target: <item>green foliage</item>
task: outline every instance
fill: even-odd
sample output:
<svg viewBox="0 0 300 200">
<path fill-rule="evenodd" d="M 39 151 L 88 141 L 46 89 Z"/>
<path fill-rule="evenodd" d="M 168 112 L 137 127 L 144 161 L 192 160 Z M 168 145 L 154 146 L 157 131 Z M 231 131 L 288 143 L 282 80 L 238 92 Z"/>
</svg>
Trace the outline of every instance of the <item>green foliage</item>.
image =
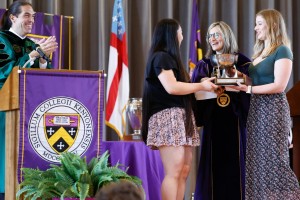
<svg viewBox="0 0 300 200">
<path fill-rule="evenodd" d="M 131 181 L 140 187 L 142 183 L 138 177 L 127 175 L 127 169 L 124 171 L 118 167 L 122 166 L 118 163 L 114 166 L 109 166 L 108 161 L 109 155 L 107 150 L 100 158 L 93 158 L 87 165 L 86 158 L 82 158 L 78 155 L 68 152 L 62 153 L 60 159 L 62 165 L 49 165 L 52 167 L 45 171 L 28 168 L 22 168 L 24 179 L 20 186 L 21 189 L 16 194 L 18 200 L 23 196 L 25 200 L 34 200 L 38 199 L 45 200 L 55 197 L 59 197 L 62 199 L 65 197 L 76 197 L 83 200 L 87 197 L 94 197 L 97 191 L 103 186 L 111 182 L 116 182 L 122 179 L 125 179 Z"/>
</svg>

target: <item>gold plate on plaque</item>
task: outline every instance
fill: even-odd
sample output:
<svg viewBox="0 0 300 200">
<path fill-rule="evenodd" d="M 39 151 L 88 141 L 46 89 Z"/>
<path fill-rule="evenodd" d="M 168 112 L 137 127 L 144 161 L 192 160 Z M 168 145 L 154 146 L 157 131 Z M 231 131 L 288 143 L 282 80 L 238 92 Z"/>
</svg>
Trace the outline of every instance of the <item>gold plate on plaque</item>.
<svg viewBox="0 0 300 200">
<path fill-rule="evenodd" d="M 217 102 L 220 107 L 224 107 L 228 106 L 230 102 L 230 98 L 229 95 L 225 94 L 227 93 L 222 93 L 219 97 L 218 95 Z"/>
</svg>

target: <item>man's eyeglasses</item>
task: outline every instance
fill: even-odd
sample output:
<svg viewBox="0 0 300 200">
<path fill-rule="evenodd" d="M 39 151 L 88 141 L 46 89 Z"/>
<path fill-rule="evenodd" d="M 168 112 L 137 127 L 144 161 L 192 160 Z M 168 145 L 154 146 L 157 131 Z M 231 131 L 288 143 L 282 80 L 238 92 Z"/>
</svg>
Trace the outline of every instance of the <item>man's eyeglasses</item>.
<svg viewBox="0 0 300 200">
<path fill-rule="evenodd" d="M 208 34 L 207 37 L 209 41 L 213 36 L 216 40 L 217 39 L 221 36 L 221 33 L 215 32 L 216 33 Z"/>
</svg>

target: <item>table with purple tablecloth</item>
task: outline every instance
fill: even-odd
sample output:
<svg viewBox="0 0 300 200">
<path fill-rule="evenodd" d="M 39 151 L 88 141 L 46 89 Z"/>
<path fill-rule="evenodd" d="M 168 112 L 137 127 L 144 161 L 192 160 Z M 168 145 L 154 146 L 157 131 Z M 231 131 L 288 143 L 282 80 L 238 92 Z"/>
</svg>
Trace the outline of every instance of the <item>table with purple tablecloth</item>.
<svg viewBox="0 0 300 200">
<path fill-rule="evenodd" d="M 101 154 L 108 150 L 110 155 L 109 160 L 112 166 L 118 162 L 126 167 L 129 167 L 128 174 L 136 176 L 142 179 L 143 185 L 146 195 L 147 200 L 161 200 L 161 194 L 160 190 L 162 181 L 164 176 L 164 172 L 163 167 L 160 156 L 159 151 L 155 150 L 152 150 L 148 147 L 142 142 L 118 141 L 103 141 L 100 146 L 101 150 Z"/>
</svg>

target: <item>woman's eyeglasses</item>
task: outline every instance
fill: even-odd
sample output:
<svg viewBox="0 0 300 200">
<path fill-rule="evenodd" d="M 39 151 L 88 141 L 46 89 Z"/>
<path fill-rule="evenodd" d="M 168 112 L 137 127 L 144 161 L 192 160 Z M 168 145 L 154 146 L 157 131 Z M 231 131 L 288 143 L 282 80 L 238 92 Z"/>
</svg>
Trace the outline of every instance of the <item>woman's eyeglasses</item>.
<svg viewBox="0 0 300 200">
<path fill-rule="evenodd" d="M 208 34 L 207 37 L 209 41 L 213 36 L 216 40 L 217 39 L 221 36 L 221 33 L 215 32 L 216 33 Z"/>
</svg>

